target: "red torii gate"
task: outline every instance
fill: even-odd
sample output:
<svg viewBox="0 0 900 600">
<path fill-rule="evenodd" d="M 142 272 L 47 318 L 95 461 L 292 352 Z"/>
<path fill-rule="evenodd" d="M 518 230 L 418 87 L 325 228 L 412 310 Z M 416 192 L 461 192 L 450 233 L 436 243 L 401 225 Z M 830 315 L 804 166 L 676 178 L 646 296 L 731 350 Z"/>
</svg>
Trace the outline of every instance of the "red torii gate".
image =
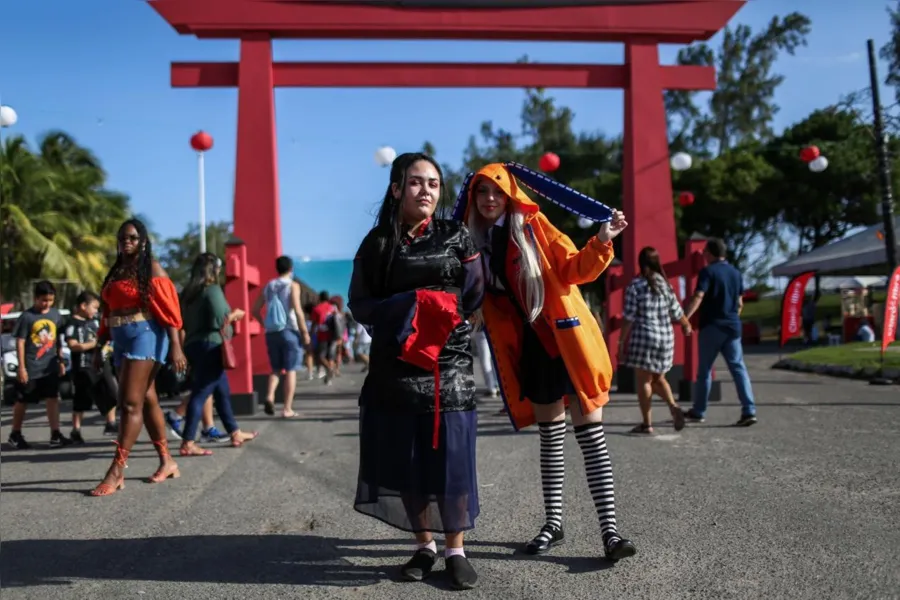
<svg viewBox="0 0 900 600">
<path fill-rule="evenodd" d="M 715 73 L 713 67 L 659 66 L 658 43 L 685 44 L 713 37 L 744 4 L 745 0 L 485 0 L 478 2 L 435 0 L 404 0 L 403 5 L 387 0 L 149 0 L 149 4 L 179 33 L 203 39 L 239 38 L 240 62 L 172 64 L 172 87 L 237 87 L 239 91 L 234 219 L 234 236 L 240 241 L 230 244 L 226 254 L 226 295 L 232 306 L 250 306 L 260 282 L 275 276 L 274 259 L 282 253 L 277 168 L 274 87 L 501 87 L 614 88 L 625 89 L 623 204 L 631 225 L 625 237 L 623 266 L 611 269 L 607 305 L 608 346 L 616 348 L 624 285 L 635 275 L 638 250 L 652 244 L 672 270 L 670 277 L 697 273 L 694 247 L 683 261 L 678 261 L 663 90 L 715 90 Z M 625 42 L 624 65 L 272 62 L 272 39 L 419 39 Z M 235 347 L 241 368 L 229 373 L 239 412 L 254 411 L 253 375 L 266 375 L 269 370 L 259 324 L 249 318 L 236 328 Z M 676 363 L 686 362 L 685 379 L 694 380 L 696 343 L 690 338 L 677 346 Z"/>
</svg>

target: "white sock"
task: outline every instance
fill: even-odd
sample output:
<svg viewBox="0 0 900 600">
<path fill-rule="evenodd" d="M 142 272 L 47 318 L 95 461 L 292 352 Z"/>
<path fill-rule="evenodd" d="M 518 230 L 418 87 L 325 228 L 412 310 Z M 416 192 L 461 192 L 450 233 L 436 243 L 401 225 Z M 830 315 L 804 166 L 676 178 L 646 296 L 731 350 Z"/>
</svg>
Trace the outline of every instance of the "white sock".
<svg viewBox="0 0 900 600">
<path fill-rule="evenodd" d="M 460 556 L 465 557 L 465 553 L 463 547 L 457 548 L 451 548 L 447 547 L 449 548 L 445 548 L 445 558 L 449 558 L 453 556 Z"/>
<path fill-rule="evenodd" d="M 424 544 L 420 543 L 417 544 L 417 550 L 427 549 L 436 554 L 437 552 L 437 547 L 436 543 L 433 539 L 429 542 Z"/>
</svg>

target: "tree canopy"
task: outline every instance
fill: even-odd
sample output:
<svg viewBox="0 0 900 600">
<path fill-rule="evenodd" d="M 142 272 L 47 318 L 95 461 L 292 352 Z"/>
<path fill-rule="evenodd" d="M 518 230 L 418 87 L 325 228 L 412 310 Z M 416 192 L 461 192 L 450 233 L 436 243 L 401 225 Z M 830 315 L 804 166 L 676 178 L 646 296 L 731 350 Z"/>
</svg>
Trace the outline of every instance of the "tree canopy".
<svg viewBox="0 0 900 600">
<path fill-rule="evenodd" d="M 128 196 L 106 188 L 107 176 L 96 156 L 66 133 L 54 131 L 40 137 L 36 149 L 31 148 L 22 136 L 13 136 L 5 139 L 0 152 L 0 289 L 4 298 L 14 300 L 30 293 L 30 282 L 42 278 L 63 280 L 90 289 L 98 289 L 116 252 L 116 235 L 120 224 L 131 215 Z"/>
</svg>

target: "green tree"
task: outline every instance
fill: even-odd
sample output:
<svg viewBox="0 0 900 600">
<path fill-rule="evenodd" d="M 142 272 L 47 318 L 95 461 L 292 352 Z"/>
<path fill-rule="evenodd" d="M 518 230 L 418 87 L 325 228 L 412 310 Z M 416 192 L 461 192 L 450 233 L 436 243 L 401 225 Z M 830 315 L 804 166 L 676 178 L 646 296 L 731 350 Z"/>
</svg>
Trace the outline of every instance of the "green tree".
<svg viewBox="0 0 900 600">
<path fill-rule="evenodd" d="M 183 235 L 166 239 L 159 249 L 159 261 L 179 289 L 188 283 L 193 262 L 200 253 L 200 232 L 198 223 L 191 223 Z M 207 223 L 207 251 L 216 255 L 224 260 L 225 244 L 231 235 L 231 223 L 223 221 Z"/>
<path fill-rule="evenodd" d="M 105 188 L 107 177 L 98 159 L 87 149 L 77 144 L 72 137 L 55 130 L 39 139 L 37 152 L 31 150 L 23 136 L 14 136 L 6 139 L 0 151 L 0 250 L 0 288 L 6 299 L 18 300 L 29 291 L 31 281 L 40 278 L 69 280 L 82 287 L 97 290 L 106 274 L 110 260 L 115 255 L 117 227 L 129 216 L 128 196 Z"/>
<path fill-rule="evenodd" d="M 552 173 L 553 178 L 612 206 L 621 206 L 621 139 L 608 137 L 599 132 L 576 134 L 573 130 L 574 113 L 567 107 L 560 107 L 543 89 L 528 89 L 521 110 L 521 132 L 517 134 L 495 126 L 490 122 L 482 123 L 479 138 L 472 136 L 464 153 L 461 175 L 478 170 L 488 163 L 514 161 L 536 169 L 541 156 L 548 151 L 556 153 L 561 160 L 559 169 Z M 577 228 L 577 217 L 555 205 L 538 200 L 542 209 L 556 226 L 569 235 L 576 244 L 584 243 L 594 231 Z"/>
<path fill-rule="evenodd" d="M 816 111 L 802 121 L 790 127 L 780 136 L 770 141 L 764 151 L 765 158 L 775 170 L 775 176 L 771 178 L 764 192 L 768 201 L 779 205 L 783 221 L 798 235 L 798 252 L 803 253 L 843 237 L 853 227 L 875 223 L 879 219 L 876 209 L 880 196 L 877 174 L 877 161 L 870 127 L 861 121 L 855 112 L 837 108 Z M 807 145 L 817 145 L 830 162 L 825 172 L 813 173 L 798 157 L 800 150 Z M 895 139 L 890 142 L 894 154 L 900 149 L 900 143 Z"/>
<path fill-rule="evenodd" d="M 770 246 L 780 243 L 776 224 L 780 208 L 763 192 L 776 172 L 760 154 L 757 145 L 731 149 L 712 159 L 697 161 L 691 170 L 675 173 L 674 184 L 676 191 L 685 190 L 694 194 L 695 203 L 687 207 L 676 206 L 676 217 L 680 222 L 679 238 L 681 242 L 694 233 L 723 239 L 728 245 L 730 260 L 740 268 L 749 267 L 750 253 L 762 245 Z"/>
<path fill-rule="evenodd" d="M 696 92 L 668 91 L 666 95 L 671 140 L 682 149 L 701 154 L 717 155 L 746 141 L 769 139 L 772 135 L 771 123 L 779 108 L 774 102 L 775 92 L 785 78 L 773 72 L 774 65 L 782 51 L 792 55 L 798 47 L 806 45 L 806 37 L 811 29 L 811 22 L 806 16 L 795 12 L 781 18 L 773 17 L 766 29 L 756 34 L 746 25 L 725 28 L 721 45 L 716 51 L 706 44 L 696 44 L 679 51 L 678 64 L 687 65 L 716 66 L 718 88 L 711 94 L 705 110 L 695 103 Z"/>
<path fill-rule="evenodd" d="M 887 8 L 891 25 L 891 35 L 890 39 L 880 50 L 880 57 L 888 63 L 888 72 L 884 82 L 893 87 L 896 101 L 900 104 L 900 1 L 898 1 L 895 8 Z"/>
<path fill-rule="evenodd" d="M 676 205 L 676 215 L 680 215 L 679 237 L 683 239 L 694 232 L 723 238 L 728 245 L 733 261 L 740 267 L 749 269 L 748 258 L 757 253 L 764 262 L 771 253 L 753 251 L 764 247 L 783 246 L 782 231 L 777 225 L 777 207 L 760 193 L 775 172 L 756 153 L 760 145 L 773 137 L 772 122 L 779 109 L 774 100 L 775 94 L 785 77 L 774 72 L 774 65 L 781 53 L 793 54 L 798 47 L 805 45 L 811 26 L 808 17 L 796 12 L 783 17 L 774 16 L 763 31 L 755 33 L 746 25 L 725 28 L 720 46 L 715 49 L 706 44 L 696 44 L 679 51 L 678 63 L 684 65 L 715 66 L 717 74 L 717 87 L 704 106 L 698 103 L 694 92 L 670 91 L 665 93 L 671 152 L 686 151 L 695 156 L 695 167 L 686 172 L 673 174 L 676 191 L 685 190 L 695 194 L 695 204 L 682 210 Z"/>
</svg>

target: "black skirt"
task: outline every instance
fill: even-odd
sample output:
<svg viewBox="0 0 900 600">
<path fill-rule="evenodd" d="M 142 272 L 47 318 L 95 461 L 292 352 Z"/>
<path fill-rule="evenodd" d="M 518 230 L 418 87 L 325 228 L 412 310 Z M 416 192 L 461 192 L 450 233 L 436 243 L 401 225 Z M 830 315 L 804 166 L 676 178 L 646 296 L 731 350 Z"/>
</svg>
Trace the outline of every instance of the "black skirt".
<svg viewBox="0 0 900 600">
<path fill-rule="evenodd" d="M 409 532 L 456 533 L 472 529 L 480 510 L 479 504 L 476 467 L 477 411 L 459 411 L 440 413 L 439 448 L 433 449 L 434 415 L 387 412 L 365 405 L 360 412 L 360 464 L 357 490 L 354 507 L 358 512 L 375 518 L 398 529 Z"/>
<path fill-rule="evenodd" d="M 576 393 L 563 358 L 559 356 L 551 358 L 534 329 L 529 323 L 525 322 L 523 326 L 523 344 L 520 365 L 520 376 L 522 397 L 527 398 L 534 404 L 548 405 L 556 402 L 566 395 L 572 395 Z"/>
</svg>

